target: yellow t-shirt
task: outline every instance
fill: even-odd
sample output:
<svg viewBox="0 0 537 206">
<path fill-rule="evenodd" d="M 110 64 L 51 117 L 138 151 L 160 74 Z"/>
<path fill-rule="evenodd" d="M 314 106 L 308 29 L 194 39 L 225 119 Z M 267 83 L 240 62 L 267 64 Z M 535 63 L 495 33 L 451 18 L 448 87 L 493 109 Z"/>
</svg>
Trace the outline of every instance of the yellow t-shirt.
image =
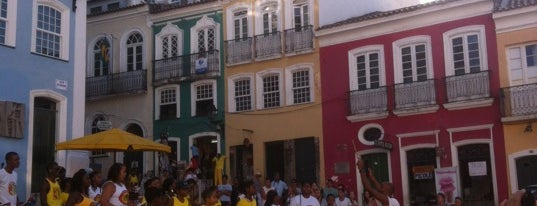
<svg viewBox="0 0 537 206">
<path fill-rule="evenodd" d="M 173 205 L 176 206 L 188 206 L 190 205 L 189 202 L 188 198 L 185 197 L 184 200 L 184 202 L 182 202 L 178 199 L 179 198 L 174 196 L 173 199 Z"/>
<path fill-rule="evenodd" d="M 62 206 L 61 191 L 59 184 L 55 181 L 53 182 L 46 178 L 46 181 L 48 181 L 50 188 L 48 192 L 46 197 L 48 205 L 51 206 Z"/>
<path fill-rule="evenodd" d="M 129 184 L 132 185 L 138 185 L 139 183 L 138 177 L 137 176 L 133 176 L 129 175 L 128 178 L 129 176 Z"/>
<path fill-rule="evenodd" d="M 236 206 L 256 206 L 256 201 L 254 198 L 251 202 L 249 199 L 245 198 L 241 198 L 238 202 Z"/>
<path fill-rule="evenodd" d="M 62 200 L 62 205 L 65 205 L 69 196 L 69 193 L 63 192 L 60 194 L 61 202 Z"/>
<path fill-rule="evenodd" d="M 222 154 L 219 158 L 215 157 L 214 156 L 213 161 L 215 161 L 215 169 L 223 169 L 224 167 L 225 160 L 225 156 L 223 155 Z"/>
</svg>

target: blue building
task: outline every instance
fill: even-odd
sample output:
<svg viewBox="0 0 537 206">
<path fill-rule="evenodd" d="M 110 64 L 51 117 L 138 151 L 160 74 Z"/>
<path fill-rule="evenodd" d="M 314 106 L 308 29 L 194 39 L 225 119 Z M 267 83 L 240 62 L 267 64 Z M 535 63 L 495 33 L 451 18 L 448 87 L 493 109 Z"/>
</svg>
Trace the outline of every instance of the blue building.
<svg viewBox="0 0 537 206">
<path fill-rule="evenodd" d="M 85 63 L 86 1 L 78 0 L 0 0 L 0 156 L 3 163 L 5 153 L 12 151 L 17 152 L 21 158 L 20 167 L 14 171 L 18 172 L 17 193 L 20 201 L 24 201 L 33 193 L 38 192 L 46 172 L 46 166 L 48 162 L 55 161 L 67 169 L 67 175 L 72 175 L 76 170 L 89 164 L 86 152 L 62 151 L 55 151 L 55 144 L 63 141 L 82 136 L 84 127 L 84 113 L 85 101 L 84 97 Z"/>
</svg>

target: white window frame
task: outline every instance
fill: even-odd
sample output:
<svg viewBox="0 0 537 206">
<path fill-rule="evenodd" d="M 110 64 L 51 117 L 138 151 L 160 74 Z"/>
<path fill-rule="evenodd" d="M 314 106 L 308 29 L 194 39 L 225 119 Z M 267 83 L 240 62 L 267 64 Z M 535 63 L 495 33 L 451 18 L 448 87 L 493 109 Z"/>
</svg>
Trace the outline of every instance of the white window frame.
<svg viewBox="0 0 537 206">
<path fill-rule="evenodd" d="M 113 46 L 112 37 L 107 35 L 100 35 L 98 36 L 97 36 L 88 44 L 87 49 L 87 63 L 86 76 L 89 77 L 94 77 L 94 51 L 93 49 L 95 45 L 100 39 L 104 38 L 109 42 L 110 46 L 108 53 L 109 55 L 109 63 L 110 61 L 109 70 L 109 74 L 113 74 Z"/>
<path fill-rule="evenodd" d="M 314 81 L 313 64 L 309 64 L 304 63 L 306 64 L 298 64 L 290 66 L 285 69 L 286 101 L 286 105 L 307 104 L 315 101 L 314 88 Z M 308 71 L 309 73 L 309 85 L 310 101 L 308 102 L 296 103 L 297 104 L 294 103 L 293 80 L 293 73 L 300 71 Z"/>
<path fill-rule="evenodd" d="M 285 16 L 285 29 L 293 29 L 294 27 L 294 8 L 295 4 L 292 2 L 295 0 L 285 0 L 285 9 L 286 7 Z M 303 4 L 301 3 L 306 2 L 308 4 L 308 8 L 309 20 L 308 18 L 309 25 L 315 25 L 314 22 L 313 15 L 314 17 L 313 6 L 313 0 L 303 0 L 298 4 Z"/>
<path fill-rule="evenodd" d="M 70 29 L 70 12 L 71 12 L 70 8 L 63 4 L 62 2 L 54 0 L 36 0 L 33 5 L 32 20 L 32 31 L 31 48 L 31 52 L 53 58 L 57 58 L 43 54 L 36 51 L 37 26 L 38 6 L 41 5 L 53 8 L 61 12 L 61 26 L 60 31 L 61 29 L 60 38 L 60 53 L 58 58 L 64 60 L 69 60 L 69 51 Z"/>
<path fill-rule="evenodd" d="M 469 25 L 471 26 L 466 26 L 447 31 L 443 35 L 445 67 L 446 76 L 452 76 L 455 74 L 454 69 L 452 41 L 452 39 L 458 37 L 465 36 L 473 34 L 477 34 L 479 43 L 481 71 L 485 71 L 488 70 L 487 46 L 486 44 L 487 42 L 485 32 L 485 25 Z M 465 73 L 469 73 L 468 55 L 468 51 L 464 51 L 465 53 Z"/>
<path fill-rule="evenodd" d="M 220 50 L 220 29 L 219 23 L 217 23 L 211 18 L 206 15 L 205 15 L 199 20 L 198 20 L 196 24 L 192 27 L 190 31 L 191 35 L 191 49 L 192 53 L 199 53 L 198 48 L 198 35 L 197 35 L 199 30 L 205 30 L 209 28 L 213 28 L 214 30 L 214 38 L 215 36 L 214 42 L 214 46 L 216 50 Z M 209 41 L 205 41 L 206 45 Z M 208 49 L 207 45 L 205 49 Z"/>
<path fill-rule="evenodd" d="M 233 35 L 233 39 L 242 39 L 247 38 L 251 35 L 247 34 L 249 33 L 249 27 L 250 27 L 249 23 L 248 23 L 250 19 L 248 14 L 248 10 L 246 9 L 240 9 L 233 11 L 232 16 Z M 235 29 L 236 31 L 235 23 L 238 19 L 239 25 L 239 29 L 240 31 L 238 37 L 239 35 L 239 38 L 235 37 L 237 36 Z M 244 12 L 245 14 L 240 16 L 236 16 L 235 14 L 240 12 Z M 246 19 L 246 25 L 243 24 L 243 19 Z M 243 31 L 243 27 L 246 26 L 246 31 Z M 246 33 L 246 36 L 243 36 L 244 33 Z"/>
<path fill-rule="evenodd" d="M 256 93 L 254 85 L 255 85 L 254 78 L 252 73 L 246 73 L 244 74 L 236 74 L 232 76 L 228 77 L 228 110 L 231 112 L 240 112 L 251 111 L 255 109 L 255 93 Z M 250 80 L 251 98 L 251 110 L 237 111 L 236 107 L 235 92 L 235 82 L 239 80 L 245 80 L 243 79 L 248 79 Z"/>
<path fill-rule="evenodd" d="M 274 6 L 275 4 L 276 9 L 274 12 L 278 15 L 277 22 L 277 26 L 276 30 L 280 32 L 281 32 L 282 24 L 282 4 L 280 0 L 265 0 L 261 1 L 256 1 L 256 5 L 255 9 L 259 12 L 255 12 L 255 34 L 257 35 L 264 34 L 263 15 L 266 13 L 272 13 L 272 9 L 271 12 L 268 12 L 263 9 L 267 6 Z"/>
<path fill-rule="evenodd" d="M 159 120 L 160 118 L 160 109 L 161 95 L 161 91 L 170 89 L 174 89 L 176 92 L 176 109 L 177 113 L 176 114 L 176 118 L 180 118 L 180 112 L 181 114 L 180 107 L 180 86 L 176 84 L 172 84 L 174 85 L 168 85 L 156 88 L 155 93 L 155 105 L 154 103 L 155 111 L 155 120 Z"/>
<path fill-rule="evenodd" d="M 122 35 L 121 39 L 121 43 L 120 56 L 121 62 L 120 71 L 122 72 L 126 72 L 128 63 L 127 60 L 128 51 L 127 42 L 130 36 L 136 34 L 134 33 L 139 33 L 142 37 L 143 39 L 141 44 L 142 48 L 142 66 L 141 70 L 145 70 L 146 68 L 146 50 L 147 40 L 148 40 L 142 31 L 142 30 L 138 29 L 134 29 L 132 30 L 127 32 Z"/>
<path fill-rule="evenodd" d="M 248 37 L 249 37 L 253 36 L 252 25 L 252 15 L 253 17 L 251 5 L 247 3 L 237 3 L 235 4 L 230 6 L 226 8 L 226 14 L 227 12 L 226 19 L 226 40 L 233 40 L 235 39 L 234 30 L 234 13 L 238 11 L 241 11 L 246 10 L 247 12 L 247 24 L 248 33 L 247 31 Z M 193 38 L 197 38 L 197 35 L 193 35 Z M 196 44 L 196 48 L 197 50 L 197 46 Z"/>
<path fill-rule="evenodd" d="M 393 42 L 394 64 L 394 75 L 396 84 L 403 83 L 404 79 L 402 67 L 402 56 L 401 49 L 409 46 L 413 47 L 420 44 L 424 44 L 425 46 L 426 57 L 427 79 L 432 79 L 434 76 L 433 62 L 431 45 L 431 37 L 427 35 L 420 35 L 418 36 L 414 36 L 401 39 Z M 413 77 L 413 82 L 417 81 L 416 77 L 417 71 L 416 64 L 415 53 L 412 53 L 412 67 L 413 73 L 414 79 Z"/>
<path fill-rule="evenodd" d="M 531 42 L 508 47 L 506 49 L 507 64 L 508 68 L 508 73 L 510 86 L 515 86 L 529 84 L 537 83 L 537 70 L 537 65 L 530 68 L 527 64 L 526 60 L 527 56 L 525 48 L 526 46 L 535 45 L 537 46 L 537 42 L 533 41 L 535 42 Z M 510 50 L 517 49 L 520 51 L 520 66 L 521 73 L 521 78 L 514 79 L 513 69 L 511 63 L 511 61 L 513 58 Z M 528 70 L 533 70 L 533 73 L 536 73 L 534 76 L 529 76 L 530 71 Z"/>
<path fill-rule="evenodd" d="M 176 35 L 178 39 L 177 42 L 178 56 L 184 55 L 183 54 L 183 44 L 184 46 L 183 37 L 183 30 L 180 29 L 177 25 L 173 24 L 169 21 L 162 29 L 160 32 L 155 35 L 155 60 L 159 60 L 163 58 L 162 51 L 163 53 L 162 44 L 162 40 L 163 38 L 167 38 L 172 35 Z M 171 42 L 170 40 L 170 44 L 171 46 Z"/>
<path fill-rule="evenodd" d="M 0 43 L 0 45 L 4 45 L 14 47 L 16 46 L 16 36 L 17 16 L 17 4 L 19 0 L 7 0 L 7 5 L 6 12 L 7 10 L 7 15 L 5 19 L 1 17 L 0 16 L 0 20 L 6 22 L 5 39 L 4 43 Z"/>
<path fill-rule="evenodd" d="M 379 87 L 386 86 L 385 64 L 384 49 L 384 45 L 371 45 L 367 46 L 361 47 L 348 51 L 349 71 L 349 85 L 350 91 L 358 90 L 357 70 L 356 61 L 356 57 L 368 53 L 375 52 L 379 52 Z M 370 77 L 368 75 L 367 81 L 369 82 Z M 372 89 L 369 84 L 367 89 Z"/>
<path fill-rule="evenodd" d="M 261 71 L 257 73 L 256 74 L 256 103 L 257 109 L 269 109 L 282 107 L 284 104 L 283 98 L 284 94 L 283 81 L 286 81 L 281 77 L 283 77 L 283 73 L 282 69 L 276 68 L 272 68 L 274 69 L 269 69 Z M 280 106 L 267 108 L 264 107 L 263 82 L 263 78 L 268 75 L 273 75 L 275 74 L 278 76 L 279 80 L 279 92 L 280 100 L 279 98 Z"/>
<path fill-rule="evenodd" d="M 217 92 L 217 81 L 214 79 L 209 79 L 205 80 L 201 80 L 191 83 L 190 90 L 191 88 L 191 115 L 192 117 L 196 116 L 196 109 L 197 96 L 196 98 L 197 90 L 196 92 L 197 86 L 205 84 L 211 84 L 212 86 L 213 99 L 213 103 L 215 106 L 216 107 L 218 105 L 217 100 L 218 95 Z"/>
</svg>

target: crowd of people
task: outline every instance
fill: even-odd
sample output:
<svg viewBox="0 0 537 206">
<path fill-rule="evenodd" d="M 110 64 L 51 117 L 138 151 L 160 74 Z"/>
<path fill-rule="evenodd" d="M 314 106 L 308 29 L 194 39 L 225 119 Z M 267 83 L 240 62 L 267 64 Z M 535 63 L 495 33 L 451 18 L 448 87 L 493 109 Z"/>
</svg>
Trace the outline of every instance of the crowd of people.
<svg viewBox="0 0 537 206">
<path fill-rule="evenodd" d="M 39 205 L 44 206 L 360 206 L 399 206 L 399 202 L 393 197 L 394 187 L 390 182 L 379 183 L 362 161 L 358 160 L 356 164 L 365 190 L 362 203 L 359 203 L 356 195 L 353 191 L 349 191 L 342 183 L 334 187 L 335 181 L 328 179 L 326 185 L 323 189 L 315 181 L 307 181 L 299 182 L 294 179 L 288 184 L 280 178 L 279 173 L 274 173 L 272 179 L 266 178 L 262 181 L 260 172 L 256 172 L 254 177 L 243 181 L 234 177 L 231 184 L 227 175 L 223 174 L 218 185 L 206 187 L 201 193 L 199 183 L 194 175 L 188 173 L 180 177 L 168 176 L 164 174 L 159 177 L 145 177 L 140 181 L 134 169 L 128 174 L 126 165 L 119 163 L 115 163 L 109 168 L 107 178 L 104 182 L 100 171 L 87 168 L 78 170 L 72 177 L 65 177 L 65 169 L 53 161 L 47 165 L 47 175 L 44 179 L 39 194 Z M 16 152 L 8 152 L 5 156 L 5 166 L 0 171 L 0 206 L 24 206 L 35 205 L 33 201 L 20 202 L 16 193 L 17 175 L 15 170 L 20 164 L 20 158 Z M 502 202 L 501 206 L 525 206 L 521 200 L 525 200 L 527 195 L 517 192 L 508 200 Z M 437 197 L 439 205 L 443 206 L 445 202 L 443 194 L 439 193 Z M 462 205 L 462 200 L 458 197 L 455 205 Z"/>
</svg>

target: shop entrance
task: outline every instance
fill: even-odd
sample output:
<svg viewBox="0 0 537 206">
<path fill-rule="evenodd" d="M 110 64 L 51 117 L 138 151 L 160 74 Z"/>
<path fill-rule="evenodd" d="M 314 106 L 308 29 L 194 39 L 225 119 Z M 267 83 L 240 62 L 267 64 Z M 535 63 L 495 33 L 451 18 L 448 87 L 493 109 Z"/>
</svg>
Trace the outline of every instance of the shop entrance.
<svg viewBox="0 0 537 206">
<path fill-rule="evenodd" d="M 213 136 L 201 136 L 203 137 L 198 137 L 194 139 L 194 144 L 198 147 L 199 153 L 199 160 L 201 172 L 200 177 L 202 179 L 213 179 L 214 173 L 214 165 L 212 160 L 216 155 L 218 151 L 217 149 L 218 143 L 217 137 Z"/>
<path fill-rule="evenodd" d="M 418 206 L 425 206 L 430 205 L 436 202 L 434 169 L 436 168 L 436 154 L 434 148 L 420 148 L 407 151 L 407 159 L 408 177 L 410 201 L 411 205 Z"/>
<path fill-rule="evenodd" d="M 489 144 L 471 144 L 458 147 L 459 170 L 463 194 L 463 200 L 465 205 L 473 205 L 477 206 L 494 205 L 494 198 L 492 174 L 490 152 Z"/>
</svg>

